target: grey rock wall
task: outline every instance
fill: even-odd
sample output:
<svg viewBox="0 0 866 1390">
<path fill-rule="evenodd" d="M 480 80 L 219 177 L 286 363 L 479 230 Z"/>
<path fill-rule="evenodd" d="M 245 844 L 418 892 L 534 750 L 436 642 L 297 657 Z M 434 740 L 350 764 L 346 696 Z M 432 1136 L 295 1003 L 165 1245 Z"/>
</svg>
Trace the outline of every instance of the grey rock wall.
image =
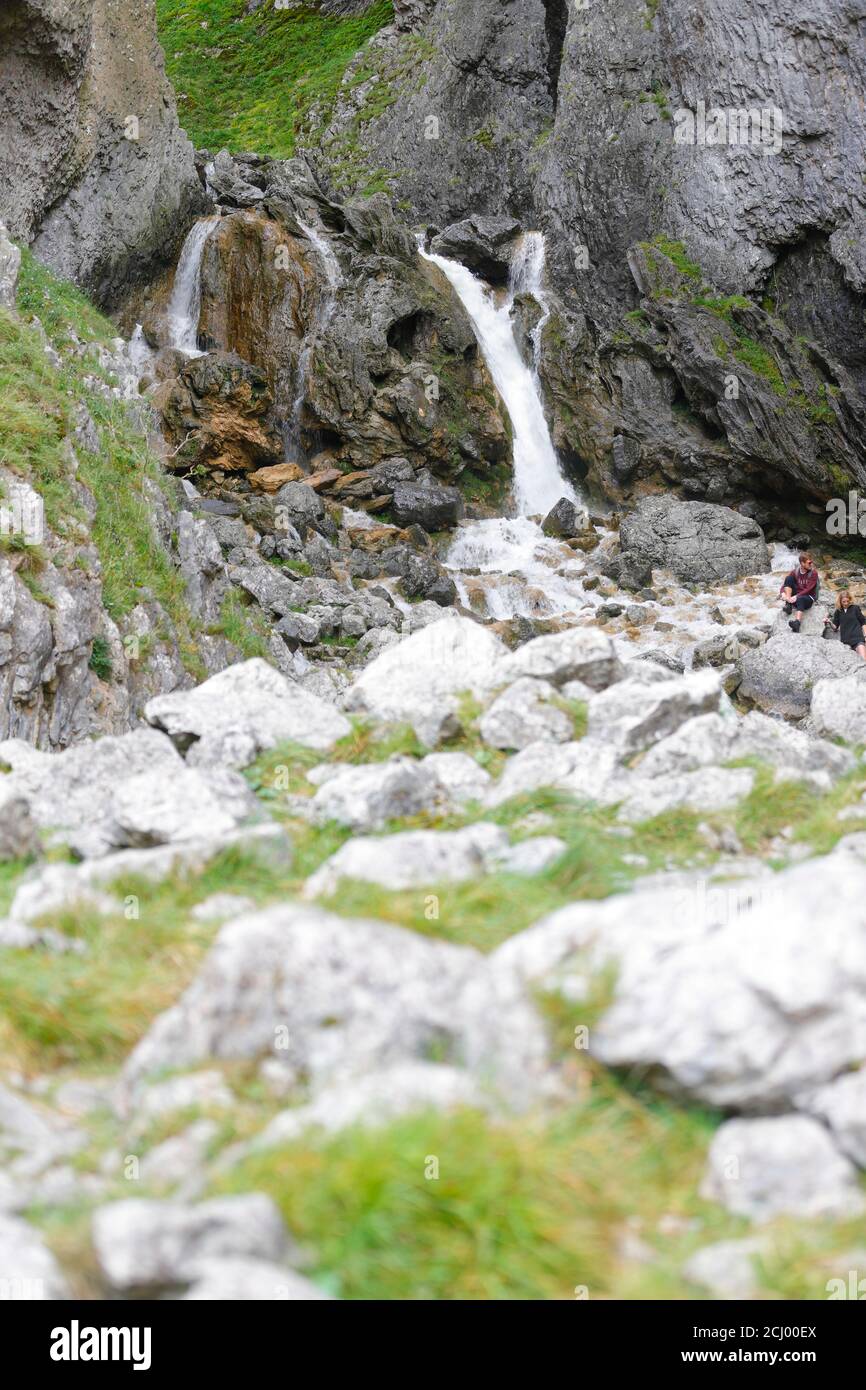
<svg viewBox="0 0 866 1390">
<path fill-rule="evenodd" d="M 0 214 L 14 238 L 33 244 L 36 254 L 64 277 L 75 280 L 103 305 L 112 305 L 128 285 L 172 258 L 192 218 L 204 205 L 204 194 L 194 168 L 192 147 L 178 124 L 173 92 L 165 74 L 162 52 L 157 41 L 154 0 L 7 0 L 0 12 Z"/>
</svg>

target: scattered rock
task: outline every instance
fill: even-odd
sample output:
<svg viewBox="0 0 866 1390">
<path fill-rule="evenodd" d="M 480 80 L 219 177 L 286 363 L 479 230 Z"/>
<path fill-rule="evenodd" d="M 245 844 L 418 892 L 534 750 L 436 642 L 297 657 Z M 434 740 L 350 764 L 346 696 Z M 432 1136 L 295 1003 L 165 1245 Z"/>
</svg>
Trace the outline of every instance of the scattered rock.
<svg viewBox="0 0 866 1390">
<path fill-rule="evenodd" d="M 528 875 L 534 875 L 543 872 L 557 862 L 566 851 L 567 847 L 564 841 L 555 836 L 539 836 L 527 839 L 512 846 L 499 858 L 497 866 L 501 872 Z"/>
<path fill-rule="evenodd" d="M 462 497 L 457 489 L 436 485 L 424 485 L 412 482 L 401 482 L 394 486 L 391 507 L 394 519 L 399 526 L 407 527 L 415 523 L 431 533 L 453 528 L 462 517 L 464 512 Z"/>
<path fill-rule="evenodd" d="M 866 663 L 842 646 L 826 644 L 832 652 L 845 655 L 843 661 L 833 657 L 834 668 L 839 670 L 842 678 L 824 678 L 815 680 L 811 694 L 811 710 L 812 722 L 817 732 L 842 739 L 851 744 L 866 744 Z"/>
<path fill-rule="evenodd" d="M 765 1111 L 807 1105 L 803 1097 L 861 1063 L 866 1046 L 859 982 L 866 968 L 866 946 L 860 926 L 866 881 L 866 837 L 855 835 L 841 842 L 833 854 L 774 873 L 755 873 L 733 881 L 710 882 L 705 875 L 675 875 L 602 902 L 569 905 L 503 944 L 490 958 L 494 968 L 512 970 L 528 981 L 554 990 L 561 975 L 577 968 L 581 975 L 616 967 L 614 1002 L 594 1030 L 592 1050 L 605 1064 L 655 1075 L 664 1088 L 720 1108 Z"/>
<path fill-rule="evenodd" d="M 771 637 L 759 648 L 746 652 L 738 664 L 738 698 L 768 712 L 794 719 L 802 718 L 809 713 L 813 690 L 820 682 L 831 681 L 834 693 L 842 683 L 838 678 L 861 672 L 865 665 L 856 654 L 840 644 L 789 633 Z M 820 707 L 831 721 L 835 722 L 832 706 L 835 697 L 828 694 L 821 699 Z M 820 732 L 829 732 L 824 725 L 817 726 Z M 841 690 L 840 700 L 846 699 L 846 691 Z"/>
<path fill-rule="evenodd" d="M 567 713 L 549 702 L 557 696 L 556 688 L 549 682 L 530 677 L 522 677 L 506 688 L 489 707 L 480 721 L 479 730 L 484 741 L 491 746 L 500 749 L 519 750 L 536 741 L 567 742 L 574 737 L 573 721 Z"/>
<path fill-rule="evenodd" d="M 547 1045 L 545 1028 L 522 987 L 492 972 L 487 959 L 474 950 L 423 937 L 420 933 L 361 919 L 345 920 L 311 907 L 285 904 L 224 925 L 198 975 L 174 1007 L 157 1019 L 133 1052 L 124 1071 L 127 1086 L 165 1067 L 192 1067 L 211 1058 L 257 1059 L 276 1056 L 317 1088 L 340 1078 L 358 1077 L 398 1063 L 429 1060 L 433 1047 L 442 1060 L 486 1079 L 513 1105 L 527 1104 L 546 1083 Z M 274 1050 L 284 1034 L 289 1046 Z"/>
<path fill-rule="evenodd" d="M 696 643 L 692 653 L 692 668 L 696 670 L 706 666 L 720 667 L 738 660 L 745 649 L 751 649 L 761 646 L 766 639 L 765 635 L 748 629 L 739 629 L 733 634 L 727 633 Z"/>
<path fill-rule="evenodd" d="M 182 766 L 169 777 L 162 772 L 144 772 L 125 780 L 115 791 L 111 799 L 110 812 L 114 822 L 110 832 L 113 845 L 145 848 L 188 839 L 214 838 L 228 833 L 257 818 L 262 819 L 262 810 L 241 776 L 229 769 L 220 767 L 199 769 Z"/>
<path fill-rule="evenodd" d="M 490 777 L 467 754 L 435 754 L 421 760 L 408 757 L 394 757 L 385 762 L 358 766 L 328 765 L 310 774 L 310 780 L 322 781 L 311 803 L 319 821 L 332 820 L 358 831 L 380 829 L 389 822 L 426 812 L 449 813 L 468 801 L 481 799 L 489 787 Z"/>
<path fill-rule="evenodd" d="M 459 697 L 465 693 L 480 697 L 486 695 L 505 678 L 504 660 L 508 652 L 503 643 L 479 624 L 465 618 L 449 616 L 427 626 L 376 657 L 357 678 L 343 699 L 343 708 L 384 722 L 411 723 L 421 741 L 431 747 L 459 730 Z"/>
<path fill-rule="evenodd" d="M 139 729 L 120 737 L 109 737 L 77 744 L 60 753 L 43 752 L 16 738 L 0 743 L 0 760 L 11 767 L 11 772 L 4 777 L 0 793 L 24 800 L 36 825 L 53 831 L 55 839 L 74 840 L 80 853 L 104 853 L 111 845 L 111 803 L 116 791 L 129 780 L 143 774 L 170 782 L 184 767 L 169 739 L 154 730 Z"/>
<path fill-rule="evenodd" d="M 204 1184 L 204 1172 L 209 1151 L 220 1132 L 219 1124 L 209 1119 L 202 1119 L 195 1122 L 150 1149 L 141 1159 L 140 1178 L 151 1191 L 162 1193 L 171 1191 L 185 1199 L 197 1197 Z"/>
<path fill-rule="evenodd" d="M 108 1204 L 94 1212 L 92 1228 L 94 1249 L 103 1275 L 112 1288 L 122 1292 L 166 1288 L 194 1281 L 201 1261 L 239 1256 L 279 1263 L 290 1255 L 291 1247 L 282 1219 L 273 1201 L 262 1193 L 218 1198 L 190 1206 L 169 1200 L 127 1199 Z"/>
<path fill-rule="evenodd" d="M 590 775 L 577 795 L 592 796 L 601 782 L 607 780 L 613 769 L 614 757 L 600 757 L 597 744 L 588 754 L 583 742 L 555 744 L 543 740 L 528 745 L 509 760 L 487 798 L 489 805 L 498 805 L 517 796 L 535 791 L 543 787 L 560 786 L 568 787 L 571 777 L 579 784 L 585 772 Z"/>
<path fill-rule="evenodd" d="M 737 717 L 731 714 L 708 714 L 689 720 L 673 733 L 660 741 L 644 755 L 636 767 L 640 775 L 650 777 L 672 775 L 752 757 L 776 769 L 778 780 L 806 780 L 816 792 L 825 792 L 840 778 L 852 770 L 855 765 L 853 755 L 846 750 L 756 711 L 750 711 L 745 717 Z"/>
<path fill-rule="evenodd" d="M 285 741 L 324 750 L 351 731 L 349 723 L 332 705 L 307 692 L 258 657 L 218 673 L 193 690 L 158 697 L 147 704 L 144 714 L 150 724 L 166 732 L 186 756 L 189 764 L 202 767 L 215 762 L 238 768 L 250 764 L 260 752 Z"/>
<path fill-rule="evenodd" d="M 53 1255 L 37 1232 L 24 1221 L 9 1215 L 0 1214 L 0 1284 L 4 1299 L 31 1301 L 65 1300 L 72 1295 Z"/>
<path fill-rule="evenodd" d="M 299 481 L 303 476 L 300 468 L 296 463 L 287 462 L 258 468 L 249 474 L 249 483 L 254 490 L 269 493 L 275 493 L 287 482 Z M 313 485 L 308 478 L 308 484 Z"/>
<path fill-rule="evenodd" d="M 443 752 L 430 754 L 423 760 L 425 768 L 434 775 L 455 807 L 462 807 L 469 803 L 482 801 L 490 788 L 492 778 L 469 754 Z"/>
<path fill-rule="evenodd" d="M 152 1120 L 182 1110 L 204 1108 L 231 1109 L 236 1102 L 221 1072 L 213 1070 L 172 1077 L 144 1088 L 136 1100 L 136 1119 Z"/>
<path fill-rule="evenodd" d="M 750 767 L 729 769 L 710 767 L 693 772 L 646 779 L 634 778 L 627 786 L 618 815 L 622 821 L 638 823 L 680 808 L 705 813 L 729 809 L 735 806 L 750 793 L 754 785 L 755 773 Z"/>
<path fill-rule="evenodd" d="M 770 560 L 765 538 L 757 522 L 728 508 L 704 502 L 684 502 L 668 495 L 644 498 L 620 525 L 620 541 L 624 554 L 630 561 L 669 570 L 680 580 L 704 585 L 717 581 L 730 581 L 745 576 L 770 571 Z"/>
<path fill-rule="evenodd" d="M 448 1111 L 461 1106 L 486 1108 L 489 1102 L 478 1085 L 469 1074 L 456 1068 L 422 1061 L 397 1064 L 362 1078 L 325 1086 L 310 1103 L 281 1113 L 256 1138 L 249 1147 L 254 1150 L 291 1143 L 313 1127 L 331 1134 L 355 1125 L 377 1127 L 414 1110 Z"/>
<path fill-rule="evenodd" d="M 767 1118 L 727 1121 L 718 1129 L 710 1147 L 708 1166 L 701 1188 L 701 1196 L 719 1202 L 734 1213 L 762 1222 L 784 1214 L 810 1219 L 825 1217 L 849 1218 L 860 1214 L 866 1206 L 853 1165 L 838 1152 L 826 1130 L 817 1121 L 801 1114 Z"/>
<path fill-rule="evenodd" d="M 511 680 L 523 675 L 549 681 L 558 686 L 577 679 L 598 692 L 623 678 L 623 670 L 611 639 L 594 628 L 571 628 L 564 632 L 538 637 L 526 643 L 508 657 L 506 674 Z"/>
<path fill-rule="evenodd" d="M 721 698 L 721 685 L 715 673 L 705 671 L 647 686 L 631 679 L 620 682 L 594 696 L 588 706 L 588 737 L 616 748 L 623 754 L 638 753 L 672 733 L 688 720 L 705 713 L 718 710 Z"/>
<path fill-rule="evenodd" d="M 862 1068 L 840 1076 L 828 1085 L 803 1098 L 802 1107 L 821 1120 L 828 1126 L 838 1148 L 855 1162 L 861 1168 L 866 1168 L 866 1071 Z"/>
<path fill-rule="evenodd" d="M 717 1242 L 698 1251 L 687 1261 L 682 1270 L 683 1277 L 690 1283 L 702 1287 L 716 1298 L 723 1300 L 736 1300 L 755 1299 L 760 1293 L 759 1266 L 768 1253 L 767 1241 L 759 1236 L 742 1239 Z"/>
<path fill-rule="evenodd" d="M 484 822 L 456 831 L 425 830 L 401 832 L 384 838 L 356 837 L 332 855 L 308 881 L 304 891 L 306 897 L 331 896 L 344 879 L 376 884 L 395 891 L 463 881 L 481 875 L 497 865 L 509 847 L 508 834 L 499 827 Z"/>
<path fill-rule="evenodd" d="M 569 538 L 581 535 L 588 527 L 589 523 L 586 511 L 573 501 L 563 497 L 553 507 L 542 522 L 542 529 L 545 535 L 555 538 Z"/>
<path fill-rule="evenodd" d="M 194 1281 L 181 1299 L 228 1303 L 243 1301 L 298 1301 L 329 1300 L 333 1296 L 295 1271 L 266 1261 L 231 1256 L 200 1260 L 195 1269 Z"/>
<path fill-rule="evenodd" d="M 192 909 L 191 914 L 194 920 L 201 922 L 220 922 L 255 909 L 255 903 L 253 899 L 239 895 L 224 892 L 213 894 Z"/>
<path fill-rule="evenodd" d="M 10 1087 L 0 1085 L 0 1151 L 7 1152 L 11 1151 L 18 1155 L 15 1161 L 16 1173 L 31 1174 L 41 1172 L 61 1158 L 65 1159 L 80 1150 L 86 1142 L 85 1134 L 69 1121 L 46 1107 L 21 1095 Z"/>
<path fill-rule="evenodd" d="M 99 911 L 121 911 L 121 903 L 99 890 L 122 876 L 141 877 L 150 882 L 157 882 L 180 870 L 192 873 L 198 872 L 225 850 L 236 848 L 272 866 L 288 867 L 291 862 L 291 844 L 281 826 L 265 823 L 206 839 L 192 839 L 150 849 L 123 850 L 77 864 L 49 863 L 30 871 L 19 884 L 10 908 L 10 920 L 17 924 L 35 921 L 50 913 L 64 911 L 74 905 L 88 905 Z"/>
</svg>

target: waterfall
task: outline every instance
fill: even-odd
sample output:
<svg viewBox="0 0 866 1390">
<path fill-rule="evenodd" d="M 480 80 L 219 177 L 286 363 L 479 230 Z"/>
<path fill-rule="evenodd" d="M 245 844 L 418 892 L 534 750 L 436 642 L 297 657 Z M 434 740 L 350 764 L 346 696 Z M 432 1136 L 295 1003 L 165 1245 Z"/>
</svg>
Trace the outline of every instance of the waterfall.
<svg viewBox="0 0 866 1390">
<path fill-rule="evenodd" d="M 525 233 L 515 250 L 507 292 L 498 294 L 459 263 L 420 250 L 421 257 L 437 265 L 448 278 L 470 317 L 483 357 L 511 419 L 513 438 L 513 492 L 518 515 L 514 518 L 493 518 L 462 525 L 444 562 L 453 574 L 462 604 L 481 607 L 489 618 L 566 616 L 575 621 L 588 602 L 582 587 L 583 556 L 563 555 L 561 544 L 545 537 L 533 516 L 544 516 L 561 497 L 580 504 L 580 498 L 561 472 L 544 413 L 538 370 L 543 329 L 550 313 L 543 285 L 545 250 L 541 233 Z M 521 354 L 514 333 L 513 310 L 517 294 L 531 294 L 543 311 L 532 334 L 533 364 L 528 367 Z"/>
<path fill-rule="evenodd" d="M 287 455 L 290 449 L 300 450 L 300 419 L 306 392 L 307 380 L 313 347 L 332 317 L 336 303 L 336 291 L 342 283 L 342 272 L 336 256 L 326 237 L 315 228 L 298 219 L 298 226 L 315 249 L 325 276 L 325 293 L 319 305 L 314 324 L 305 336 L 298 359 L 295 390 L 291 419 L 286 435 Z"/>
<path fill-rule="evenodd" d="M 139 395 L 139 382 L 152 363 L 154 354 L 147 342 L 141 323 L 137 323 L 126 347 L 126 357 L 129 364 L 129 373 L 124 378 L 122 384 L 124 398 L 133 399 Z"/>
<path fill-rule="evenodd" d="M 541 358 L 543 332 L 551 313 L 544 288 L 545 248 L 543 235 L 539 232 L 528 232 L 520 239 L 511 263 L 509 281 L 512 302 L 519 293 L 530 294 L 543 310 L 531 334 L 533 349 L 533 362 L 537 387 Z"/>
<path fill-rule="evenodd" d="M 193 225 L 184 243 L 176 270 L 174 284 L 167 310 L 167 320 L 169 335 L 169 345 L 190 357 L 201 356 L 197 345 L 198 325 L 201 308 L 201 262 L 205 244 L 219 221 L 219 216 L 212 216 L 200 220 Z"/>
<path fill-rule="evenodd" d="M 508 411 L 513 428 L 513 470 L 515 502 L 520 516 L 545 515 L 562 496 L 578 502 L 577 494 L 561 473 L 544 413 L 537 376 L 523 361 L 514 335 L 512 313 L 515 296 L 521 287 L 538 298 L 543 270 L 543 240 L 539 233 L 530 233 L 519 250 L 520 269 L 513 273 L 508 293 L 498 301 L 490 287 L 457 262 L 420 250 L 422 257 L 438 266 L 450 281 L 472 321 L 484 360 Z"/>
</svg>

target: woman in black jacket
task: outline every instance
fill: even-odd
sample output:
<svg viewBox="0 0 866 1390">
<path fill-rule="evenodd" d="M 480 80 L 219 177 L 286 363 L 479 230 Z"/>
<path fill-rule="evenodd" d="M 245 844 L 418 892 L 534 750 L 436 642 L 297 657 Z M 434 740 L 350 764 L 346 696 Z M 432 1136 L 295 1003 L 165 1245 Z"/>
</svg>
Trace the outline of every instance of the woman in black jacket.
<svg viewBox="0 0 866 1390">
<path fill-rule="evenodd" d="M 839 594 L 839 605 L 832 618 L 825 620 L 839 632 L 842 643 L 855 650 L 862 659 L 866 660 L 866 618 L 858 605 L 854 604 L 850 592 L 846 590 Z"/>
</svg>

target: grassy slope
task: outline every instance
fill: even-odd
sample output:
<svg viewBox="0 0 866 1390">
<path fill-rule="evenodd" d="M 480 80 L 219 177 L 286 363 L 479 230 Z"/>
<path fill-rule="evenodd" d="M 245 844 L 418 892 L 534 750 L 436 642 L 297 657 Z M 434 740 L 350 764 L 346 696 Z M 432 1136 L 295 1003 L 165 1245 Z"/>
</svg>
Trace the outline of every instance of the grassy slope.
<svg viewBox="0 0 866 1390">
<path fill-rule="evenodd" d="M 300 132 L 324 125 L 348 64 L 365 42 L 394 17 L 390 0 L 373 0 L 364 15 L 343 19 L 321 16 L 315 3 L 277 11 L 269 0 L 253 15 L 244 16 L 245 0 L 157 0 L 158 25 L 169 74 L 176 90 L 181 121 L 195 144 L 210 149 L 250 150 L 280 158 L 293 155 Z"/>
<path fill-rule="evenodd" d="M 695 1298 L 679 1269 L 695 1248 L 746 1233 L 745 1224 L 695 1195 L 717 1116 L 654 1096 L 632 1079 L 613 1075 L 573 1048 L 575 1023 L 591 1025 L 604 1005 L 604 981 L 596 999 L 580 1005 L 552 996 L 541 1001 L 573 1100 L 551 1112 L 495 1123 L 469 1110 L 451 1116 L 415 1115 L 380 1129 L 304 1140 L 253 1156 L 217 1179 L 218 1191 L 268 1191 L 280 1205 L 291 1229 L 312 1250 L 312 1274 L 340 1296 L 350 1298 L 573 1298 L 582 1285 L 590 1298 Z M 240 892 L 262 903 L 294 901 L 305 878 L 348 836 L 337 826 L 314 827 L 292 818 L 290 797 L 305 788 L 305 772 L 320 756 L 286 746 L 265 756 L 247 776 L 275 817 L 285 818 L 296 848 L 290 868 L 267 868 L 241 853 L 228 854 L 199 877 L 177 877 L 159 886 L 130 882 L 115 885 L 119 896 L 135 895 L 140 917 L 97 919 L 81 913 L 54 916 L 51 925 L 88 940 L 85 957 L 0 952 L 0 994 L 8 1002 L 0 1033 L 0 1051 L 26 1071 L 114 1071 L 156 1014 L 169 1005 L 193 975 L 214 933 L 191 919 L 190 906 L 216 891 Z M 534 880 L 494 875 L 478 883 L 439 888 L 440 917 L 428 922 L 423 909 L 430 886 L 402 895 L 348 884 L 331 905 L 350 914 L 361 911 L 485 950 L 562 903 L 624 890 L 643 873 L 668 865 L 711 863 L 691 815 L 668 817 L 641 826 L 626 840 L 610 833 L 613 814 L 542 791 L 500 809 L 495 817 L 520 836 L 525 816 L 545 814 L 570 846 L 562 863 Z M 775 786 L 766 772 L 739 811 L 704 818 L 719 826 L 732 823 L 748 847 L 766 854 L 769 835 L 793 823 L 798 837 L 825 851 L 852 824 L 836 821 L 836 811 L 860 795 L 863 774 L 857 772 L 824 799 L 806 798 L 797 786 Z M 757 1275 L 770 1296 L 818 1298 L 858 1233 L 849 1224 L 776 1222 L 771 1231 L 772 1252 Z M 223 1067 L 238 1102 L 229 1115 L 213 1115 L 221 1127 L 213 1149 L 256 1133 L 280 1105 L 263 1087 L 251 1063 Z M 87 1205 L 33 1214 L 91 1289 Z M 369 762 L 396 752 L 418 752 L 411 731 L 392 731 L 381 741 L 360 725 L 331 755 L 336 760 Z M 130 1147 L 106 1116 L 91 1121 L 100 1142 L 78 1162 L 83 1171 L 95 1169 L 106 1146 Z M 171 1116 L 132 1146 L 139 1155 L 187 1125 L 198 1113 Z M 471 726 L 461 745 L 479 754 Z M 426 1177 L 431 1157 L 439 1162 L 439 1178 Z M 118 1177 L 114 1196 L 128 1196 L 128 1186 Z M 642 870 L 625 856 L 645 857 Z"/>
<path fill-rule="evenodd" d="M 143 585 L 162 603 L 176 627 L 182 654 L 191 671 L 199 675 L 201 668 L 181 578 L 156 540 L 144 483 L 163 485 L 164 475 L 121 401 L 107 400 L 93 386 L 93 379 L 107 378 L 98 361 L 97 348 L 116 336 L 116 331 L 73 286 L 59 281 L 25 251 L 19 285 L 18 306 L 22 319 L 0 311 L 0 465 L 31 481 L 44 498 L 48 525 L 74 546 L 83 514 L 70 495 L 68 458 L 63 443 L 75 428 L 75 404 L 85 404 L 99 432 L 101 448 L 97 455 L 79 449 L 78 476 L 92 491 L 98 507 L 91 534 L 100 556 L 105 607 L 114 620 L 124 617 L 140 600 Z M 60 368 L 49 359 L 37 329 L 25 321 L 37 315 L 53 346 L 61 352 Z"/>
<path fill-rule="evenodd" d="M 115 622 L 131 612 L 146 589 L 164 608 L 173 623 L 183 663 L 198 681 L 206 674 L 199 652 L 196 623 L 188 609 L 183 579 L 154 535 L 152 488 L 167 488 L 167 477 L 123 402 L 105 399 L 93 381 L 109 379 L 98 361 L 98 348 L 116 338 L 116 329 L 74 286 L 57 278 L 24 249 L 17 298 L 19 317 L 0 311 L 0 466 L 32 482 L 44 499 L 48 526 L 72 545 L 89 531 L 100 557 L 104 607 Z M 78 447 L 78 478 L 87 485 L 97 502 L 94 524 L 81 531 L 85 516 L 72 497 L 65 441 L 75 426 L 75 406 L 85 405 L 99 433 L 100 451 L 93 455 Z M 261 620 L 246 611 L 245 596 L 231 590 L 224 606 L 221 623 L 209 631 L 224 634 L 245 657 L 268 654 Z M 27 551 L 28 570 L 18 571 L 38 599 L 40 554 L 35 547 Z M 59 368 L 49 357 L 32 318 L 37 317 L 61 360 Z"/>
</svg>

